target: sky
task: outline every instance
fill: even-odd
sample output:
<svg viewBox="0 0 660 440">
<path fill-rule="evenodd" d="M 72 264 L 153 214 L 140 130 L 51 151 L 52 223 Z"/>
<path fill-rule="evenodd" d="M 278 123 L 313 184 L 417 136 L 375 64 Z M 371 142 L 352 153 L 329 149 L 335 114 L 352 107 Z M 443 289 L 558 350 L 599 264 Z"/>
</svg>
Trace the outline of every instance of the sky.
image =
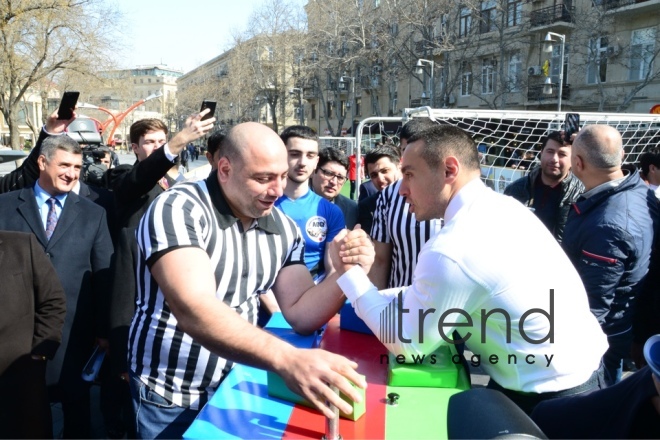
<svg viewBox="0 0 660 440">
<path fill-rule="evenodd" d="M 123 14 L 121 30 L 123 36 L 121 58 L 117 60 L 120 68 L 132 68 L 138 65 L 163 64 L 169 67 L 187 72 L 217 56 L 231 47 L 232 31 L 243 31 L 247 29 L 248 20 L 253 10 L 261 5 L 262 0 L 115 0 L 118 9 Z M 305 0 L 293 0 L 295 4 L 306 4 Z"/>
</svg>

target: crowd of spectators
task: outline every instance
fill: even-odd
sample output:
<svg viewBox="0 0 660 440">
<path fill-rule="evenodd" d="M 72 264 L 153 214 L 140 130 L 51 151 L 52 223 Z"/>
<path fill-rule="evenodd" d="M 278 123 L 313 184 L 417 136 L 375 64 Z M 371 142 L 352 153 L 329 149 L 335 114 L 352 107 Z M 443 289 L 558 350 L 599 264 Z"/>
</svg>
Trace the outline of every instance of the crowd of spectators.
<svg viewBox="0 0 660 440">
<path fill-rule="evenodd" d="M 332 147 L 319 149 L 317 134 L 307 126 L 288 127 L 280 136 L 260 124 L 247 123 L 212 133 L 215 118 L 203 120 L 204 112 L 190 116 L 179 133 L 169 136 L 166 124 L 152 118 L 133 123 L 129 135 L 136 162 L 120 166 L 112 149 L 100 148 L 86 166 L 80 146 L 65 134 L 69 121 L 49 116 L 34 149 L 19 168 L 0 179 L 0 251 L 7 245 L 34 273 L 29 282 L 36 303 L 28 314 L 32 326 L 3 327 L 0 391 L 4 400 L 18 402 L 0 414 L 2 436 L 90 438 L 90 385 L 80 375 L 95 346 L 106 351 L 109 366 L 101 375 L 101 406 L 108 437 L 180 437 L 236 361 L 278 371 L 292 389 L 308 398 L 321 412 L 330 413 L 327 401 L 343 407 L 328 385 L 336 385 L 352 399 L 358 398 L 348 381 L 364 387 L 352 361 L 325 351 L 297 350 L 259 330 L 260 315 L 282 311 L 295 330 L 305 333 L 318 329 L 343 306 L 343 292 L 369 326 L 392 301 L 402 301 L 406 308 L 462 309 L 480 325 L 476 304 L 511 313 L 517 321 L 552 290 L 558 318 L 555 330 L 534 319 L 535 337 L 555 331 L 556 344 L 540 341 L 533 349 L 555 349 L 557 360 L 542 372 L 528 365 L 512 372 L 503 366 L 488 369 L 492 387 L 504 393 L 554 435 L 574 435 L 567 430 L 552 431 L 547 421 L 571 408 L 576 414 L 622 396 L 606 389 L 619 386 L 624 358 L 632 358 L 640 369 L 645 366 L 640 348 L 650 336 L 660 333 L 658 278 L 660 153 L 657 147 L 640 156 L 639 170 L 624 169 L 621 134 L 609 126 L 585 126 L 574 139 L 565 139 L 562 132 L 549 132 L 536 147 L 492 146 L 483 139 L 476 142 L 461 130 L 416 118 L 403 127 L 400 145 L 380 145 L 361 158 Z M 499 196 L 480 183 L 481 163 L 529 171 Z M 479 344 L 456 325 L 454 339 L 463 339 L 473 352 L 523 352 L 532 346 L 519 337 Z M 212 169 L 207 179 L 186 182 L 181 173 L 204 151 Z M 644 399 L 657 397 L 648 368 L 640 370 L 626 386 L 644 389 Z M 446 341 L 429 337 L 425 344 L 387 345 L 394 353 L 432 350 Z M 63 433 L 52 433 L 48 402 L 61 402 L 64 418 Z M 18 284 L 10 277 L 6 295 L 20 307 Z M 504 335 L 503 322 L 483 321 L 483 327 Z M 35 406 L 29 424 L 26 406 L 25 390 Z M 2 323 L 15 318 L 12 306 L 0 314 Z M 357 178 L 369 177 L 357 202 Z M 205 149 L 194 143 L 210 133 Z M 583 398 L 590 393 L 603 393 L 599 400 Z M 348 180 L 350 197 L 340 194 Z"/>
</svg>

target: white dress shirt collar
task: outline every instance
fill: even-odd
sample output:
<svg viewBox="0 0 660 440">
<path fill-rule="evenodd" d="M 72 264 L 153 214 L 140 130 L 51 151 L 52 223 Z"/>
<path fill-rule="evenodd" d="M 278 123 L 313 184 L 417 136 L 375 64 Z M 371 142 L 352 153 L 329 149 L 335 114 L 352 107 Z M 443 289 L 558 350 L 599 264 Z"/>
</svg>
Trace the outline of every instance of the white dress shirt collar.
<svg viewBox="0 0 660 440">
<path fill-rule="evenodd" d="M 444 218 L 446 226 L 453 219 L 462 207 L 468 204 L 478 196 L 478 194 L 486 188 L 485 186 L 478 176 L 464 185 L 450 201 L 447 207 Z"/>
</svg>

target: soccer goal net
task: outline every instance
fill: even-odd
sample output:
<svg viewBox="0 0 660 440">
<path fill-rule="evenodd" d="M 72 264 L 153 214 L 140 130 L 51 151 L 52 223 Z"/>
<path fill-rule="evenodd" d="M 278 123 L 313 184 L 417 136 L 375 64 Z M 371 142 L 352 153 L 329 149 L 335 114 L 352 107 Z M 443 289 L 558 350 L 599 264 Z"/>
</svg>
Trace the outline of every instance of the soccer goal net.
<svg viewBox="0 0 660 440">
<path fill-rule="evenodd" d="M 355 153 L 356 137 L 319 137 L 319 149 L 330 147 L 336 148 L 342 151 L 348 156 L 349 156 Z"/>
<path fill-rule="evenodd" d="M 552 131 L 564 129 L 565 112 L 556 112 L 472 110 L 432 109 L 426 107 L 415 109 L 405 109 L 402 122 L 411 117 L 428 117 L 442 124 L 452 124 L 470 133 L 477 144 L 481 161 L 482 181 L 500 193 L 511 182 L 525 175 L 538 164 L 542 138 Z M 624 145 L 624 163 L 637 165 L 641 154 L 650 148 L 660 145 L 660 115 L 643 114 L 609 113 L 580 113 L 580 126 L 591 124 L 606 124 L 614 127 L 621 133 Z"/>
</svg>

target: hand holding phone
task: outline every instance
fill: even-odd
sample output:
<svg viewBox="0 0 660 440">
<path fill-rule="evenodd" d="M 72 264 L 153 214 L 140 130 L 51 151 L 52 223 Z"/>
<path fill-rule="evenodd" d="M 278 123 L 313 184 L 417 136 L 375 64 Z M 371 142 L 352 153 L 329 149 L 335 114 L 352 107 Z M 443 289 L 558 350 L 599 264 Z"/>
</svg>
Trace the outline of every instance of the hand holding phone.
<svg viewBox="0 0 660 440">
<path fill-rule="evenodd" d="M 77 103 L 80 93 L 76 91 L 65 91 L 62 98 L 58 111 L 58 120 L 68 120 L 73 117 L 73 113 Z"/>
<path fill-rule="evenodd" d="M 572 135 L 578 132 L 580 127 L 580 115 L 577 113 L 566 113 L 565 117 L 564 128 L 564 139 L 566 143 L 572 143 L 572 138 L 571 140 Z"/>
<path fill-rule="evenodd" d="M 215 112 L 216 108 L 216 101 L 204 100 L 202 103 L 201 110 L 200 108 L 200 113 L 206 109 L 210 110 L 207 114 L 203 116 L 201 120 L 206 120 L 211 118 L 214 117 Z"/>
</svg>

